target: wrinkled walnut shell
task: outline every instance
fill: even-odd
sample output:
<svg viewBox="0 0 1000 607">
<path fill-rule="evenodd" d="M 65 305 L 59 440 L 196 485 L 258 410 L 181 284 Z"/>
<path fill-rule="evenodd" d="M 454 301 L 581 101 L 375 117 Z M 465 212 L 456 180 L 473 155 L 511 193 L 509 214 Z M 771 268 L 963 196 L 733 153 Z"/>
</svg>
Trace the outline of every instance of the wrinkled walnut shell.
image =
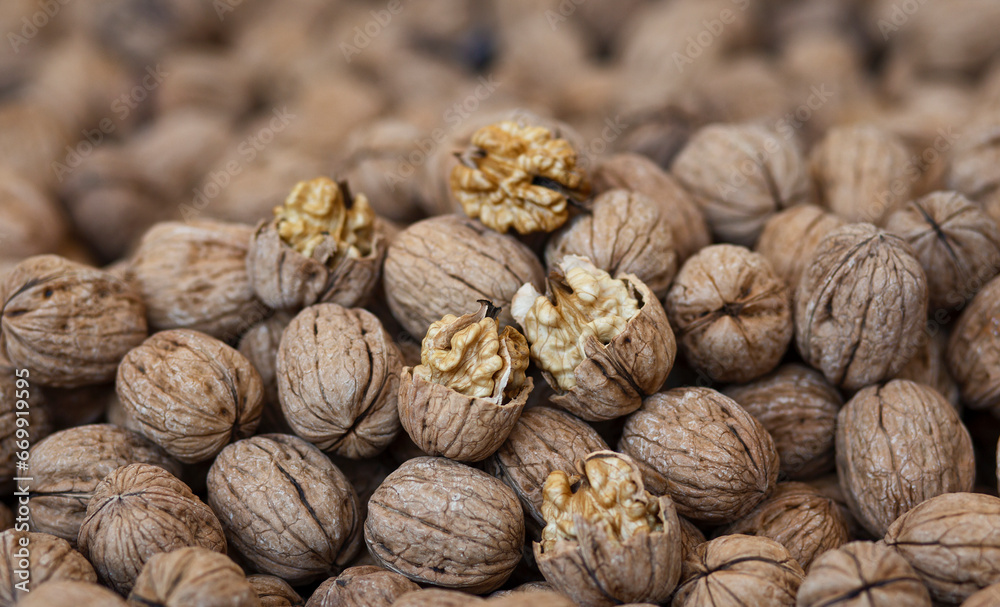
<svg viewBox="0 0 1000 607">
<path fill-rule="evenodd" d="M 321 584 L 311 596 L 305 607 L 391 607 L 395 601 L 406 593 L 419 590 L 418 585 L 398 573 L 374 566 L 360 566 L 347 569 L 335 578 L 331 578 Z"/>
<path fill-rule="evenodd" d="M 259 595 L 247 580 L 242 570 L 226 556 L 203 548 L 188 547 L 152 556 L 139 576 L 128 598 L 131 605 L 153 605 L 165 607 L 260 607 Z"/>
<path fill-rule="evenodd" d="M 94 583 L 62 580 L 50 582 L 39 587 L 17 603 L 19 607 L 50 607 L 54 605 L 71 605 L 75 607 L 128 607 L 127 603 L 117 594 L 107 588 Z"/>
<path fill-rule="evenodd" d="M 258 574 L 247 576 L 247 580 L 258 596 L 261 607 L 303 607 L 305 603 L 304 599 L 284 580 L 275 576 Z"/>
<path fill-rule="evenodd" d="M 392 603 L 392 607 L 479 607 L 487 605 L 487 601 L 466 593 L 452 590 L 429 588 L 430 589 L 416 590 L 408 593 L 399 598 L 396 602 Z"/>
<path fill-rule="evenodd" d="M 281 410 L 277 382 L 277 357 L 282 335 L 294 316 L 285 312 L 278 312 L 269 318 L 260 322 L 243 335 L 238 345 L 238 350 L 258 372 L 261 377 L 264 393 L 264 403 L 258 432 L 291 432 Z"/>
<path fill-rule="evenodd" d="M 926 587 L 906 561 L 892 550 L 880 544 L 869 542 L 853 542 L 819 556 L 814 562 L 800 588 L 798 595 L 798 607 L 931 607 L 931 601 Z"/>
<path fill-rule="evenodd" d="M 40 390 L 31 390 L 30 369 L 29 376 L 20 381 L 23 387 L 27 383 L 28 389 L 17 389 L 19 378 L 13 373 L 0 372 L 0 491 L 7 496 L 14 491 L 14 477 L 23 475 L 17 473 L 16 466 L 20 460 L 16 454 L 25 451 L 17 447 L 38 443 L 52 431 L 52 424 L 44 393 Z"/>
<path fill-rule="evenodd" d="M 757 242 L 754 250 L 770 262 L 777 275 L 783 279 L 793 294 L 800 279 L 817 248 L 824 237 L 833 230 L 841 227 L 846 223 L 843 219 L 815 205 L 803 204 L 785 210 L 775 215 L 768 220 Z"/>
<path fill-rule="evenodd" d="M 946 358 L 949 370 L 959 387 L 963 403 L 974 409 L 985 409 L 998 410 L 1000 406 L 1000 335 L 994 329 L 996 319 L 1000 317 L 1000 277 L 992 279 L 973 299 L 971 303 L 962 313 L 952 331 L 949 341 Z"/>
<path fill-rule="evenodd" d="M 51 535 L 42 533 L 31 533 L 11 529 L 0 533 L 0 604 L 12 605 L 25 598 L 43 584 L 58 581 L 75 581 L 97 583 L 97 575 L 93 567 L 82 554 L 73 549 L 67 541 Z M 22 564 L 27 560 L 30 579 L 25 579 L 14 570 L 23 570 Z M 26 587 L 28 591 L 21 590 Z M 18 586 L 27 582 L 24 586 Z"/>
</svg>

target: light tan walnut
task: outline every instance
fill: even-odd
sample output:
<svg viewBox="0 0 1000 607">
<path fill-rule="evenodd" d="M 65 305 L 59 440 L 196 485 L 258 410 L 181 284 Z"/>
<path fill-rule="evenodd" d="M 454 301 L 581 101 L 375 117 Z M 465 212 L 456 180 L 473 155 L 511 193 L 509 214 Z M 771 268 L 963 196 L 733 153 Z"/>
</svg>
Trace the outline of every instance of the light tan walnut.
<svg viewBox="0 0 1000 607">
<path fill-rule="evenodd" d="M 370 566 L 360 566 L 347 569 L 338 576 L 325 581 L 315 590 L 305 607 L 392 607 L 397 599 L 409 592 L 419 590 L 419 586 L 400 574 L 380 567 Z"/>
<path fill-rule="evenodd" d="M 814 562 L 800 588 L 798 595 L 798 607 L 931 607 L 931 601 L 927 588 L 906 561 L 895 552 L 881 544 L 869 542 L 853 542 L 819 556 Z"/>
<path fill-rule="evenodd" d="M 962 402 L 972 409 L 1000 410 L 1000 333 L 996 329 L 1000 311 L 1000 276 L 987 283 L 976 295 L 963 311 L 951 333 L 945 358 L 950 372 L 959 386 Z"/>
<path fill-rule="evenodd" d="M 97 575 L 93 567 L 82 554 L 73 549 L 67 541 L 49 534 L 10 530 L 0 532 L 0 604 L 7 605 L 18 604 L 44 584 L 59 581 L 97 582 Z"/>
<path fill-rule="evenodd" d="M 305 603 L 304 599 L 283 579 L 268 575 L 258 574 L 248 576 L 247 580 L 258 596 L 261 607 L 303 607 Z"/>
<path fill-rule="evenodd" d="M 128 607 L 127 603 L 117 594 L 108 588 L 89 582 L 60 580 L 47 583 L 38 587 L 18 603 L 18 607 L 49 607 L 62 604 L 77 607 Z"/>
<path fill-rule="evenodd" d="M 130 605 L 142 606 L 153 605 L 165 607 L 260 607 L 261 603 L 257 593 L 246 578 L 241 568 L 223 554 L 197 547 L 188 547 L 153 556 L 143 569 L 128 597 Z"/>
<path fill-rule="evenodd" d="M 770 262 L 777 275 L 783 279 L 793 294 L 805 269 L 823 238 L 833 230 L 841 227 L 846 223 L 842 218 L 815 205 L 803 204 L 781 211 L 768 220 L 755 246 L 754 250 Z"/>
</svg>

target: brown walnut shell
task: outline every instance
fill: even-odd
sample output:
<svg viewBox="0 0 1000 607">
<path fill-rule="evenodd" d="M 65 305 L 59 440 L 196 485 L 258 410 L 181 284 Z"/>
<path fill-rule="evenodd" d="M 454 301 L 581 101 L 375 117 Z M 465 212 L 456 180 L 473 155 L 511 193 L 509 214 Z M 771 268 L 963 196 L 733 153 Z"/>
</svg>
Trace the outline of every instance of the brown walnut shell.
<svg viewBox="0 0 1000 607">
<path fill-rule="evenodd" d="M 802 204 L 785 210 L 771 217 L 766 223 L 754 250 L 770 262 L 776 274 L 784 280 L 793 294 L 804 271 L 823 238 L 830 232 L 845 225 L 845 221 L 838 216 L 812 204 Z"/>
<path fill-rule="evenodd" d="M 97 575 L 93 567 L 82 554 L 73 549 L 67 541 L 52 535 L 41 533 L 32 533 L 11 529 L 0 533 L 0 604 L 13 605 L 25 598 L 43 584 L 56 581 L 66 581 L 97 582 Z M 27 572 L 30 577 L 25 580 L 23 572 Z M 21 567 L 27 561 L 28 567 Z"/>
<path fill-rule="evenodd" d="M 19 378 L 13 373 L 0 372 L 0 432 L 0 492 L 6 495 L 13 493 L 15 482 L 12 478 L 21 476 L 15 467 L 20 460 L 17 453 L 23 453 L 32 445 L 40 441 L 50 434 L 53 425 L 44 393 L 39 389 L 32 389 L 31 384 L 30 369 L 27 377 Z"/>
<path fill-rule="evenodd" d="M 487 605 L 487 601 L 475 596 L 459 591 L 431 588 L 412 591 L 400 597 L 396 602 L 392 603 L 392 607 L 482 607 Z"/>
<path fill-rule="evenodd" d="M 75 607 L 128 607 L 127 603 L 120 596 L 109 589 L 94 583 L 78 581 L 60 580 L 42 585 L 17 603 L 19 607 L 49 607 L 60 604 L 71 605 Z"/>
<path fill-rule="evenodd" d="M 12 170 L 5 167 L 0 170 L 0 232 L 0 242 L 4 249 L 4 258 L 11 252 L 17 257 L 25 257 L 44 254 L 57 250 L 65 237 L 68 230 L 67 221 L 60 211 L 56 201 L 48 197 L 44 191 Z"/>
<path fill-rule="evenodd" d="M 929 321 L 928 328 L 920 347 L 915 354 L 893 379 L 907 379 L 928 385 L 936 390 L 943 396 L 961 413 L 962 404 L 958 385 L 948 370 L 947 348 L 949 335 L 945 330 L 939 330 L 932 332 L 933 321 Z"/>
<path fill-rule="evenodd" d="M 311 596 L 305 607 L 391 607 L 397 599 L 409 592 L 419 590 L 419 586 L 407 578 L 398 573 L 374 566 L 360 566 L 347 569 L 335 578 L 331 578 L 321 584 Z"/>
<path fill-rule="evenodd" d="M 276 576 L 259 574 L 247 576 L 247 580 L 257 594 L 261 607 L 304 607 L 305 601 L 286 581 Z"/>
<path fill-rule="evenodd" d="M 188 547 L 153 556 L 142 571 L 128 597 L 130 605 L 153 605 L 165 607 L 260 607 L 261 603 L 256 591 L 247 580 L 239 566 L 223 554 L 197 547 Z"/>
<path fill-rule="evenodd" d="M 972 409 L 985 409 L 998 410 L 1000 406 L 1000 334 L 995 330 L 1000 314 L 1000 276 L 990 281 L 976 295 L 960 316 L 951 333 L 946 356 L 949 371 L 959 386 L 962 402 Z"/>
<path fill-rule="evenodd" d="M 1000 177 L 993 169 L 1000 158 L 1000 147 L 997 143 L 1000 132 L 1000 112 L 988 111 L 970 121 L 959 134 L 950 158 L 949 171 L 946 180 L 948 189 L 960 192 L 981 206 L 986 213 L 1000 224 Z"/>
<path fill-rule="evenodd" d="M 982 589 L 972 595 L 962 603 L 962 607 L 992 607 L 1000 603 L 1000 582 Z"/>
<path fill-rule="evenodd" d="M 931 607 L 930 596 L 922 581 L 902 557 L 883 545 L 870 542 L 853 542 L 819 556 L 814 562 L 800 588 L 798 595 L 798 607 Z"/>
<path fill-rule="evenodd" d="M 264 394 L 264 400 L 259 431 L 292 433 L 281 411 L 277 381 L 277 358 L 282 334 L 293 318 L 291 314 L 284 312 L 277 312 L 272 316 L 260 322 L 245 333 L 240 340 L 237 349 L 251 364 L 258 372 L 262 379 Z"/>
<path fill-rule="evenodd" d="M 492 598 L 485 603 L 490 607 L 579 607 L 580 604 L 563 594 L 550 590 L 541 589 L 529 592 L 518 592 L 500 597 Z"/>
</svg>

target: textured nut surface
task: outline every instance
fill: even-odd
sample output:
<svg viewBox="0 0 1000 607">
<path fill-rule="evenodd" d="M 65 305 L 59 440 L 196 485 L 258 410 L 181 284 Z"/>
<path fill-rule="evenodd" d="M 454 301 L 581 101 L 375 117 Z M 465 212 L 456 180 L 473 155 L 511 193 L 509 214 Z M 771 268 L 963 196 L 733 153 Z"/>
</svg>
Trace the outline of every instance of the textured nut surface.
<svg viewBox="0 0 1000 607">
<path fill-rule="evenodd" d="M 304 599 L 283 579 L 269 575 L 258 574 L 247 576 L 247 580 L 257 594 L 261 607 L 303 607 L 305 603 Z"/>
<path fill-rule="evenodd" d="M 8 273 L 0 287 L 0 365 L 30 369 L 32 383 L 67 388 L 104 383 L 113 379 L 119 362 L 129 349 L 139 344 L 147 335 L 146 309 L 139 294 L 126 283 L 109 273 L 82 265 L 54 255 L 27 258 Z"/>
<path fill-rule="evenodd" d="M 262 380 L 264 399 L 259 429 L 270 431 L 288 431 L 287 424 L 283 416 L 278 395 L 277 374 L 277 365 L 278 351 L 282 335 L 294 316 L 286 312 L 278 312 L 249 329 L 242 337 L 238 345 L 238 350 L 258 372 Z"/>
<path fill-rule="evenodd" d="M 139 576 L 128 598 L 131 605 L 155 605 L 165 607 L 259 607 L 261 603 L 257 593 L 236 564 L 223 554 L 196 547 L 188 547 L 153 556 Z"/>
<path fill-rule="evenodd" d="M 580 604 L 574 601 L 563 594 L 549 590 L 541 589 L 529 592 L 518 592 L 504 596 L 490 599 L 486 604 L 492 607 L 578 607 Z"/>
<path fill-rule="evenodd" d="M 642 408 L 628 417 L 618 449 L 633 457 L 642 470 L 645 483 L 654 493 L 670 495 L 680 514 L 692 520 L 718 524 L 733 521 L 747 514 L 766 497 L 776 483 L 779 462 L 773 441 L 762 425 L 732 400 L 709 388 L 676 388 L 644 399 Z"/>
<path fill-rule="evenodd" d="M 57 249 L 65 235 L 68 226 L 56 203 L 35 185 L 12 170 L 5 168 L 0 171 L 0 232 L 0 240 L 4 245 L 5 251 L 13 252 L 18 256 L 40 255 Z"/>
<path fill-rule="evenodd" d="M 684 562 L 679 586 L 672 604 L 676 607 L 692 607 L 704 605 L 715 607 L 735 607 L 745 605 L 793 606 L 805 572 L 781 544 L 767 538 L 742 535 L 726 535 L 702 544 Z"/>
<path fill-rule="evenodd" d="M 226 542 L 219 520 L 210 508 L 194 495 L 186 484 L 161 468 L 147 464 L 129 464 L 114 471 L 98 484 L 87 507 L 87 515 L 80 528 L 78 543 L 80 551 L 94 566 L 101 581 L 122 594 L 129 592 L 146 563 L 154 555 L 187 546 L 198 546 L 225 554 Z"/>
<path fill-rule="evenodd" d="M 994 169 L 1000 155 L 1000 147 L 996 144 L 1000 133 L 1000 112 L 991 111 L 984 113 L 972 120 L 962 130 L 952 152 L 946 181 L 949 189 L 960 192 L 978 204 L 996 221 L 1000 222 L 1000 181 Z"/>
<path fill-rule="evenodd" d="M 57 535 L 76 546 L 80 526 L 85 518 L 87 507 L 98 484 L 107 476 L 120 467 L 132 463 L 144 463 L 156 465 L 174 474 L 180 474 L 180 466 L 160 448 L 137 433 L 109 424 L 97 424 L 76 427 L 58 432 L 32 446 L 29 457 L 29 471 L 34 480 L 31 501 L 31 530 Z"/>
<path fill-rule="evenodd" d="M 62 580 L 48 583 L 37 588 L 18 602 L 18 607 L 49 607 L 62 604 L 71 605 L 75 607 L 127 607 L 127 603 L 119 595 L 108 589 L 95 583 Z"/>
<path fill-rule="evenodd" d="M 0 372 L 0 480 L 0 484 L 9 484 L 14 482 L 12 477 L 19 476 L 16 471 L 18 443 L 28 437 L 29 444 L 34 444 L 44 439 L 51 431 L 52 425 L 43 392 L 39 390 L 31 390 L 30 369 L 29 376 L 24 378 L 18 378 L 15 373 Z M 27 426 L 22 425 L 27 421 Z"/>
<path fill-rule="evenodd" d="M 17 603 L 46 583 L 63 580 L 97 583 L 97 575 L 93 567 L 82 554 L 73 549 L 67 541 L 49 534 L 18 531 L 9 529 L 0 533 L 0 604 L 11 605 Z M 29 580 L 22 579 L 15 571 L 25 569 L 21 565 L 25 557 L 27 552 Z M 25 586 L 18 586 L 26 582 Z"/>
<path fill-rule="evenodd" d="M 1000 603 L 1000 583 L 997 583 L 976 592 L 962 603 L 962 607 L 991 607 L 996 604 Z"/>
<path fill-rule="evenodd" d="M 230 445 L 219 454 L 208 473 L 208 503 L 218 515 L 231 546 L 257 571 L 277 576 L 295 584 L 305 583 L 331 574 L 350 561 L 360 546 L 360 506 L 357 495 L 345 476 L 322 452 L 302 439 L 287 435 L 273 434 L 252 437 Z"/>
<path fill-rule="evenodd" d="M 931 607 L 931 601 L 926 587 L 906 561 L 892 550 L 880 544 L 869 542 L 853 542 L 825 553 L 816 559 L 799 589 L 797 606 L 805 607 Z"/>
<path fill-rule="evenodd" d="M 997 330 L 997 325 L 1000 320 L 1000 278 L 994 278 L 973 298 L 971 304 L 963 311 L 950 336 L 946 357 L 948 368 L 959 387 L 963 403 L 974 409 L 996 409 L 1000 404 L 1000 334 Z"/>
<path fill-rule="evenodd" d="M 939 331 L 932 335 L 925 334 L 920 347 L 915 354 L 893 379 L 907 379 L 928 385 L 936 390 L 950 402 L 957 410 L 961 411 L 960 391 L 958 385 L 948 370 L 947 350 L 949 334 L 944 331 Z"/>
<path fill-rule="evenodd" d="M 940 494 L 971 490 L 975 479 L 975 462 L 971 439 L 954 408 L 932 388 L 907 380 L 893 380 L 884 385 L 868 387 L 856 394 L 842 409 L 837 419 L 836 450 L 838 476 L 851 511 L 868 531 L 880 538 L 892 522 L 919 503 Z"/>
<path fill-rule="evenodd" d="M 393 607 L 476 607 L 488 605 L 486 600 L 459 591 L 439 589 L 433 589 L 416 590 L 405 594 L 392 604 Z"/>
<path fill-rule="evenodd" d="M 524 533 L 524 519 L 518 499 L 512 490 L 495 478 L 467 466 L 441 458 L 419 457 L 407 461 L 387 477 L 371 498 L 364 533 L 369 550 L 380 564 L 415 581 L 474 592 L 487 592 L 496 588 L 506 580 L 520 560 Z"/>
<path fill-rule="evenodd" d="M 703 249 L 685 262 L 677 276 L 665 302 L 671 324 L 677 334 L 681 348 L 690 363 L 716 381 L 745 382 L 771 371 L 782 358 L 792 337 L 793 329 L 790 294 L 783 280 L 777 276 L 765 258 L 742 247 L 730 245 L 715 245 Z"/>
<path fill-rule="evenodd" d="M 774 441 L 780 460 L 780 471 L 789 478 L 809 480 L 833 469 L 836 418 L 843 402 L 839 392 L 817 371 L 800 364 L 788 364 L 780 367 L 770 374 L 747 384 L 727 388 L 723 393 L 735 401 L 763 425 Z"/>
<path fill-rule="evenodd" d="M 228 442 L 252 435 L 260 420 L 263 404 L 263 385 L 259 374 L 242 354 L 217 339 L 196 331 L 183 329 L 158 332 L 128 353 L 118 369 L 117 394 L 128 416 L 130 427 L 162 447 L 171 455 L 184 463 L 195 463 L 212 459 Z"/>
<path fill-rule="evenodd" d="M 829 381 L 847 390 L 853 390 L 893 377 L 917 351 L 923 331 L 927 310 L 927 284 L 924 272 L 909 246 L 897 237 L 867 224 L 850 224 L 832 232 L 822 241 L 799 284 L 795 296 L 795 324 L 798 349 L 807 362 L 824 373 Z"/>
<path fill-rule="evenodd" d="M 398 573 L 374 566 L 359 566 L 347 569 L 335 578 L 331 578 L 322 583 L 314 592 L 305 607 L 392 607 L 397 599 L 407 593 L 419 590 L 419 585 Z"/>
<path fill-rule="evenodd" d="M 612 275 L 633 274 L 646 284 L 659 299 L 664 297 L 678 268 L 678 255 L 674 244 L 673 219 L 668 213 L 668 209 L 642 193 L 621 189 L 613 189 L 602 193 L 593 200 L 590 213 L 581 215 L 573 219 L 553 236 L 546 245 L 545 256 L 547 267 L 554 267 L 564 255 L 586 256 L 599 268 Z"/>
<path fill-rule="evenodd" d="M 376 317 L 366 310 L 345 308 L 335 304 L 318 304 L 301 311 L 284 331 L 277 359 L 278 391 L 284 417 L 295 433 L 325 451 L 352 458 L 371 457 L 384 450 L 400 431 L 397 407 L 399 376 L 402 364 L 399 351 Z"/>
<path fill-rule="evenodd" d="M 928 499 L 894 521 L 885 535 L 885 544 L 899 553 L 911 565 L 927 586 L 933 599 L 948 604 L 958 604 L 980 589 L 1000 581 L 1000 498 L 981 494 L 963 493 L 951 493 Z"/>
<path fill-rule="evenodd" d="M 823 238 L 830 232 L 845 225 L 845 221 L 838 216 L 812 204 L 801 204 L 777 213 L 767 221 L 754 250 L 770 262 L 776 274 L 783 279 L 793 293 L 805 269 Z"/>
<path fill-rule="evenodd" d="M 416 336 L 424 335 L 431 324 L 447 314 L 475 308 L 477 300 L 486 299 L 502 309 L 499 320 L 502 325 L 514 324 L 510 312 L 510 302 L 517 290 L 525 283 L 531 283 L 540 289 L 544 283 L 544 271 L 537 257 L 525 246 L 512 237 L 496 233 L 474 220 L 453 215 L 448 215 L 420 221 L 403 230 L 390 244 L 383 271 L 386 296 L 393 315 L 410 334 Z"/>
</svg>

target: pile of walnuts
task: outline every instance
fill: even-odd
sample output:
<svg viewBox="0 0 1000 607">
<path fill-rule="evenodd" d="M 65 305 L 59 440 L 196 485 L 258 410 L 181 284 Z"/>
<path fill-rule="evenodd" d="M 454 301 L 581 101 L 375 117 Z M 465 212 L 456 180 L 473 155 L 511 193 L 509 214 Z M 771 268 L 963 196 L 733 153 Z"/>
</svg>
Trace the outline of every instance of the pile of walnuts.
<svg viewBox="0 0 1000 607">
<path fill-rule="evenodd" d="M 1000 605 L 1000 40 L 1000 9 L 994 0 L 957 0 L 901 13 L 890 0 L 536 2 L 433 1 L 428 7 L 346 0 L 289 3 L 104 0 L 64 7 L 77 25 L 36 26 L 33 51 L 0 67 L 0 203 L 0 606 L 146 607 L 650 607 L 911 607 Z M 0 7 L 0 31 L 13 30 L 30 1 Z M 153 80 L 141 97 L 126 85 L 137 73 Z M 90 152 L 72 142 L 82 129 Z"/>
</svg>

